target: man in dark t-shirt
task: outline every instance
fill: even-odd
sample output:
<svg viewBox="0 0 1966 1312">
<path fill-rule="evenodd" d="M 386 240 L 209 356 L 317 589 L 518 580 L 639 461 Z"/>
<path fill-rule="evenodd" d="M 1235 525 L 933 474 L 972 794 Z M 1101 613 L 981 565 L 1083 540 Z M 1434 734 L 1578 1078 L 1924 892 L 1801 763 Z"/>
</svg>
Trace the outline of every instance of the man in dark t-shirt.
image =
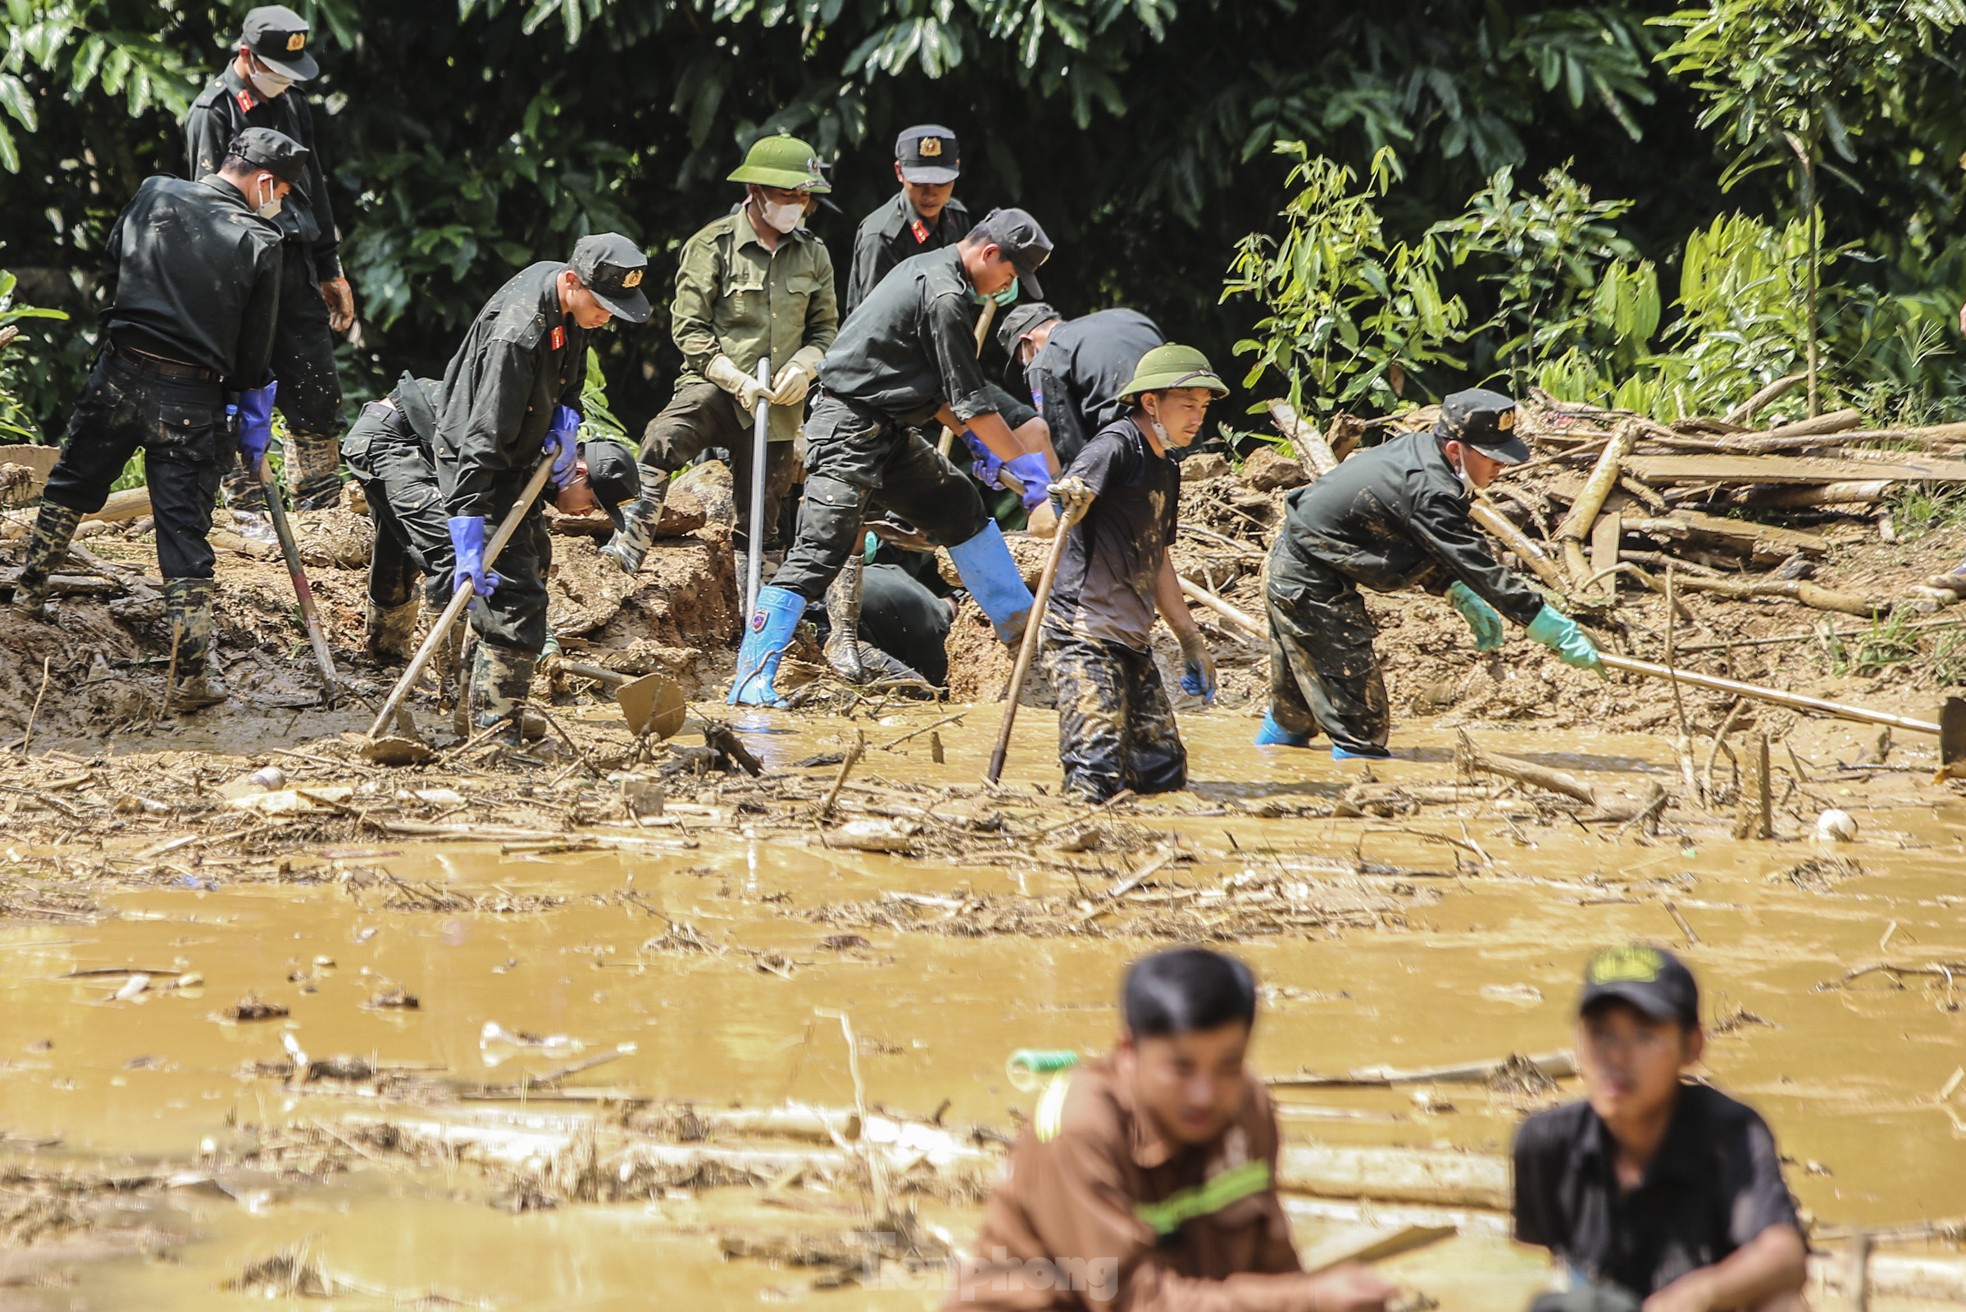
<svg viewBox="0 0 1966 1312">
<path fill-rule="evenodd" d="M 1697 986 L 1689 970 L 1667 951 L 1636 944 L 1599 952 L 1589 961 L 1579 1008 L 1577 1045 L 1587 1099 L 1531 1116 L 1518 1130 L 1513 1150 L 1515 1237 L 1551 1250 L 1565 1278 L 1566 1292 L 1538 1301 L 1549 1312 L 1620 1305 L 1669 1312 L 1801 1312 L 1806 1250 L 1771 1131 L 1758 1113 L 1708 1086 L 1680 1083 L 1680 1070 L 1700 1060 L 1705 1037 L 1699 1021 Z"/>
<path fill-rule="evenodd" d="M 1094 434 L 1054 488 L 1070 514 L 1083 510 L 1064 547 L 1043 623 L 1060 713 L 1060 743 L 1066 789 L 1099 803 L 1128 788 L 1140 793 L 1176 791 L 1186 786 L 1186 755 L 1150 648 L 1156 613 L 1166 618 L 1180 642 L 1186 666 L 1182 690 L 1213 700 L 1215 685 L 1214 663 L 1186 607 L 1168 553 L 1177 525 L 1180 475 L 1171 450 L 1188 445 L 1200 429 L 1211 401 L 1227 395 L 1228 389 L 1195 348 L 1169 344 L 1146 353 L 1117 399 L 1126 412 Z"/>
</svg>

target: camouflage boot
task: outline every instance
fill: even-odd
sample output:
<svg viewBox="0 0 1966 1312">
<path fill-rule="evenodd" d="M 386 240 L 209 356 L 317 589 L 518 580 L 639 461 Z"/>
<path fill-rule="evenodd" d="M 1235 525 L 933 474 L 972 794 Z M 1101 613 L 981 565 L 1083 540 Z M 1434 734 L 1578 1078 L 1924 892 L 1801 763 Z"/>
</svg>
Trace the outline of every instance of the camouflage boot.
<svg viewBox="0 0 1966 1312">
<path fill-rule="evenodd" d="M 532 654 L 481 641 L 477 647 L 470 678 L 471 720 L 473 732 L 481 732 L 503 722 L 508 724 L 507 741 L 515 745 L 521 742 L 526 719 L 524 708 L 537 658 Z"/>
<path fill-rule="evenodd" d="M 291 482 L 295 509 L 310 511 L 331 508 L 338 504 L 342 485 L 339 445 L 336 437 L 297 432 L 290 433 L 287 445 L 287 475 Z"/>
<path fill-rule="evenodd" d="M 237 461 L 227 460 L 227 467 L 222 479 L 223 503 L 229 510 L 244 513 L 263 519 L 268 513 L 264 489 L 252 471 L 246 469 Z"/>
<path fill-rule="evenodd" d="M 636 573 L 650 548 L 655 528 L 661 517 L 670 481 L 669 473 L 641 465 L 641 494 L 623 513 L 623 527 L 600 550 L 613 559 L 628 573 Z"/>
<path fill-rule="evenodd" d="M 175 648 L 174 680 L 168 692 L 168 705 L 179 713 L 198 710 L 225 701 L 230 695 L 212 668 L 214 580 L 181 578 L 164 581 L 166 611 Z"/>
<path fill-rule="evenodd" d="M 24 617 L 45 621 L 51 618 L 47 601 L 50 576 L 55 565 L 63 559 L 79 525 L 81 513 L 67 507 L 44 501 L 36 520 L 14 593 L 14 608 Z"/>
<path fill-rule="evenodd" d="M 420 599 L 414 592 L 406 602 L 392 607 L 381 606 L 372 601 L 365 602 L 364 653 L 377 665 L 402 664 L 411 659 L 415 651 L 415 633 L 420 610 Z"/>
<path fill-rule="evenodd" d="M 839 677 L 853 684 L 867 683 L 872 677 L 862 658 L 858 631 L 863 599 L 864 555 L 858 551 L 851 554 L 827 591 L 824 601 L 830 629 L 823 651 L 828 663 Z"/>
</svg>

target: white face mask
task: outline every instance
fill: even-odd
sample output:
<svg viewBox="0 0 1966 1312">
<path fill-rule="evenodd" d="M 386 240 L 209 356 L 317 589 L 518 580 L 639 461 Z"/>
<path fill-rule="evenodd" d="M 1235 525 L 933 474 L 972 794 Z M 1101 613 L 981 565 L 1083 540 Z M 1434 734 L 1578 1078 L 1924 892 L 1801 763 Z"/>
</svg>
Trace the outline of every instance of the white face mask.
<svg viewBox="0 0 1966 1312">
<path fill-rule="evenodd" d="M 266 99 L 275 99 L 284 94 L 293 84 L 293 80 L 268 71 L 255 68 L 248 73 L 248 79 L 256 90 Z"/>
<path fill-rule="evenodd" d="M 270 220 L 276 218 L 283 210 L 284 198 L 277 194 L 277 182 L 269 175 L 263 175 L 262 180 L 264 184 L 263 198 L 256 200 L 255 211 L 261 218 Z"/>
<path fill-rule="evenodd" d="M 804 214 L 804 205 L 800 202 L 775 202 L 761 198 L 760 204 L 762 216 L 767 225 L 781 234 L 789 234 L 799 226 Z"/>
</svg>

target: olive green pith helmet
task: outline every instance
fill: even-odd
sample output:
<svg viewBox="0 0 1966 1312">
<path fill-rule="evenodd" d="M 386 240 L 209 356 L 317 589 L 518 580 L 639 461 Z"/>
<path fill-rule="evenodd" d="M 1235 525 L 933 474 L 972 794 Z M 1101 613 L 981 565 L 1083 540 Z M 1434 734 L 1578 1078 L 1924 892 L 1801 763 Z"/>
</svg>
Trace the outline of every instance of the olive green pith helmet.
<svg viewBox="0 0 1966 1312">
<path fill-rule="evenodd" d="M 1205 356 L 1197 348 L 1169 343 L 1150 350 L 1138 362 L 1132 379 L 1119 394 L 1120 400 L 1129 400 L 1142 393 L 1187 387 L 1206 388 L 1217 399 L 1227 396 L 1230 389 L 1213 371 Z"/>
<path fill-rule="evenodd" d="M 823 194 L 829 193 L 831 188 L 824 175 L 820 159 L 808 143 L 784 133 L 759 139 L 750 149 L 742 165 L 728 176 L 730 181 Z"/>
</svg>

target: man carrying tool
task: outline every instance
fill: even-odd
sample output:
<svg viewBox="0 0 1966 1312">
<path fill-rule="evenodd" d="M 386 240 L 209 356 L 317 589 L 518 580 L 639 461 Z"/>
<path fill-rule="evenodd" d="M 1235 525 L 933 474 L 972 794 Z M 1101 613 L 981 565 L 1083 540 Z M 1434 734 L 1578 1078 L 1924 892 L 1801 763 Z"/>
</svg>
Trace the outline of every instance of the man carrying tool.
<svg viewBox="0 0 1966 1312">
<path fill-rule="evenodd" d="M 904 259 L 948 247 L 966 234 L 973 225 L 968 211 L 952 194 L 962 167 L 957 139 L 949 129 L 936 125 L 916 125 L 903 130 L 896 140 L 894 170 L 902 189 L 893 199 L 864 218 L 856 231 L 846 291 L 842 305 L 842 317 L 850 316 L 879 282 Z"/>
<path fill-rule="evenodd" d="M 1013 374 L 1021 369 L 1034 405 L 1045 421 L 1060 462 L 1069 466 L 1092 435 L 1121 414 L 1119 391 L 1132 377 L 1140 358 L 1166 341 L 1157 326 L 1144 315 L 1130 309 L 1107 309 L 1065 322 L 1054 307 L 1042 301 L 1017 305 L 1000 323 L 997 336 Z"/>
<path fill-rule="evenodd" d="M 1279 1136 L 1276 1114 L 1261 1080 L 1247 1070 L 1246 1054 L 1256 1015 L 1256 982 L 1246 964 L 1207 949 L 1185 946 L 1146 957 L 1129 968 L 1121 990 L 1121 1032 L 1111 1053 L 1053 1077 L 1012 1153 L 1009 1172 L 991 1193 L 972 1261 L 961 1270 L 943 1312 L 1037 1312 L 1041 1309 L 1128 1312 L 1249 1309 L 1264 1312 L 1368 1312 L 1382 1308 L 1399 1290 L 1360 1265 L 1346 1264 L 1313 1275 L 1303 1271 L 1276 1186 Z"/>
<path fill-rule="evenodd" d="M 807 425 L 808 473 L 798 538 L 771 586 L 762 588 L 744 636 L 730 698 L 731 704 L 780 705 L 772 679 L 808 602 L 820 599 L 862 541 L 862 518 L 870 501 L 878 501 L 934 541 L 947 546 L 967 586 L 1006 642 L 1016 642 L 1029 618 L 1032 598 L 973 485 L 915 429 L 934 418 L 965 434 L 1021 484 L 1027 509 L 1044 502 L 1056 464 L 1042 433 L 1027 447 L 1003 420 L 1004 393 L 987 385 L 976 357 L 974 327 L 984 297 L 1016 292 L 1018 283 L 1037 293 L 1036 270 L 1050 254 L 1051 242 L 1030 214 L 1015 209 L 994 211 L 952 248 L 910 258 L 880 283 L 823 359 L 821 393 Z"/>
<path fill-rule="evenodd" d="M 1514 1218 L 1516 1240 L 1551 1250 L 1565 1289 L 1536 1299 L 1536 1312 L 1702 1312 L 1802 1312 L 1807 1251 L 1771 1131 L 1755 1111 L 1708 1086 L 1682 1082 L 1682 1072 L 1699 1062 L 1705 1043 L 1695 977 L 1672 953 L 1634 944 L 1591 956 L 1577 1010 L 1577 1052 L 1586 1098 L 1529 1117 L 1513 1142 Z"/>
<path fill-rule="evenodd" d="M 307 22 L 290 8 L 273 4 L 248 11 L 232 62 L 193 103 L 184 120 L 188 178 L 197 179 L 215 171 L 229 143 L 247 127 L 274 129 L 308 150 L 305 173 L 271 215 L 283 238 L 283 282 L 272 370 L 281 381 L 277 401 L 292 440 L 285 462 L 297 507 L 313 510 L 333 504 L 339 494 L 340 391 L 331 334 L 348 332 L 355 320 L 355 299 L 338 257 L 339 238 L 307 98 L 295 86 L 318 75 Z M 264 509 L 263 493 L 256 481 L 236 471 L 226 477 L 228 499 L 237 509 Z"/>
<path fill-rule="evenodd" d="M 830 191 L 816 153 L 802 140 L 782 134 L 758 140 L 729 180 L 745 184 L 745 204 L 696 232 L 681 250 L 672 309 L 672 334 L 685 362 L 670 403 L 648 424 L 642 441 L 643 493 L 625 516 L 625 528 L 604 550 L 631 573 L 638 568 L 649 547 L 671 476 L 708 448 L 729 450 L 737 510 L 737 537 L 747 543 L 754 526 L 770 548 L 783 501 L 797 474 L 794 441 L 805 399 L 838 328 L 833 265 L 825 245 L 802 225 L 809 198 Z M 769 403 L 763 526 L 750 524 L 754 457 L 754 411 L 761 400 Z M 760 382 L 756 366 L 768 357 L 773 374 Z"/>
<path fill-rule="evenodd" d="M 1528 458 L 1528 446 L 1515 430 L 1516 403 L 1493 390 L 1475 389 L 1448 395 L 1433 430 L 1406 434 L 1347 459 L 1317 482 L 1288 495 L 1285 526 L 1271 553 L 1267 596 L 1271 655 L 1271 704 L 1255 743 L 1303 747 L 1321 730 L 1330 736 L 1333 759 L 1387 758 L 1390 711 L 1360 586 L 1383 592 L 1414 585 L 1446 598 L 1472 627 L 1478 651 L 1496 651 L 1504 641 L 1503 616 L 1527 627 L 1529 637 L 1553 649 L 1565 665 L 1605 673 L 1598 651 L 1575 622 L 1546 605 L 1536 591 L 1501 567 L 1469 516 L 1470 497 L 1508 466 Z"/>
<path fill-rule="evenodd" d="M 274 388 L 269 375 L 281 290 L 280 233 L 264 216 L 304 175 L 309 152 L 283 134 L 255 127 L 242 132 L 220 157 L 215 172 L 194 183 L 162 176 L 148 177 L 111 229 L 105 246 L 104 285 L 107 301 L 98 357 L 72 418 L 63 451 L 50 476 L 15 593 L 15 606 L 30 617 L 45 618 L 50 572 L 68 548 L 82 516 L 100 509 L 134 451 L 142 450 L 173 645 L 168 703 L 183 711 L 215 704 L 228 695 L 211 665 L 214 553 L 207 540 L 223 468 L 236 458 L 225 415 L 229 397 L 236 397 L 241 416 L 236 446 L 251 465 L 266 448 Z"/>
<path fill-rule="evenodd" d="M 646 255 L 624 236 L 610 232 L 580 239 L 569 262 L 545 261 L 531 265 L 508 281 L 483 307 L 447 369 L 433 448 L 453 553 L 453 591 L 469 580 L 475 593 L 472 622 L 480 640 L 467 684 L 476 730 L 509 720 L 513 742 L 521 732 L 518 710 L 547 637 L 545 576 L 552 549 L 538 502 L 528 508 L 492 572 L 485 559 L 488 523 L 504 519 L 545 454 L 553 460 L 552 483 L 561 490 L 571 487 L 577 475 L 579 413 L 590 335 L 617 316 L 631 323 L 645 322 L 651 309 L 640 287 L 646 268 Z"/>
<path fill-rule="evenodd" d="M 1169 553 L 1178 517 L 1180 474 L 1172 452 L 1189 444 L 1203 425 L 1210 403 L 1229 393 L 1200 350 L 1170 343 L 1146 352 L 1116 398 L 1128 411 L 1099 430 L 1053 486 L 1066 508 L 1089 507 L 1070 533 L 1046 609 L 1044 637 L 1052 661 L 1065 789 L 1098 804 L 1127 788 L 1142 794 L 1178 790 L 1186 786 L 1186 756 L 1152 651 L 1151 637 L 1157 611 L 1175 633 L 1185 662 L 1182 690 L 1212 701 L 1216 686 L 1214 661 L 1186 605 Z"/>
</svg>

